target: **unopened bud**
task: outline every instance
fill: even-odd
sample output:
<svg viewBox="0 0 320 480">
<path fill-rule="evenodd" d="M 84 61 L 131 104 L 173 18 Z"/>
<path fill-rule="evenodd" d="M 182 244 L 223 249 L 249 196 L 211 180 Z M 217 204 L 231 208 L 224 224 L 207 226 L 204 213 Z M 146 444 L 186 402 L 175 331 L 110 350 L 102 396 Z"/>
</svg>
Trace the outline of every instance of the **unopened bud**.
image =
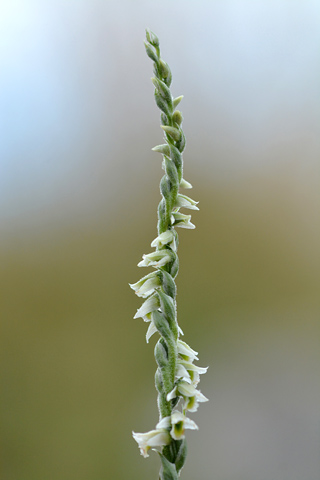
<svg viewBox="0 0 320 480">
<path fill-rule="evenodd" d="M 182 123 L 183 119 L 183 117 L 180 111 L 178 110 L 177 110 L 173 113 L 172 120 L 179 125 Z"/>
<path fill-rule="evenodd" d="M 157 47 L 159 46 L 159 39 L 156 34 L 154 34 L 151 30 L 147 29 L 146 30 L 146 37 L 149 43 L 154 46 Z"/>
<path fill-rule="evenodd" d="M 173 140 L 178 141 L 180 140 L 181 136 L 181 132 L 177 128 L 169 126 L 163 125 L 161 125 L 161 127 Z"/>
</svg>

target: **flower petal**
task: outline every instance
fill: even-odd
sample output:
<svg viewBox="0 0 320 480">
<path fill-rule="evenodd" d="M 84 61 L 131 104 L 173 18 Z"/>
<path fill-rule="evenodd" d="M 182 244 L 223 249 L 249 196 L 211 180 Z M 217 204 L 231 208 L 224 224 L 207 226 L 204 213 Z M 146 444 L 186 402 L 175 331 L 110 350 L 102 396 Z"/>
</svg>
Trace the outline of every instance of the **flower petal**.
<svg viewBox="0 0 320 480">
<path fill-rule="evenodd" d="M 198 360 L 198 356 L 197 358 L 198 353 L 194 350 L 185 342 L 181 340 L 179 340 L 177 341 L 178 353 L 185 356 L 191 361 L 195 360 L 194 359 Z"/>
<path fill-rule="evenodd" d="M 160 307 L 160 303 L 158 298 L 157 295 L 153 295 L 147 299 L 137 311 L 133 319 L 138 318 L 142 318 L 153 311 L 157 310 Z"/>
</svg>

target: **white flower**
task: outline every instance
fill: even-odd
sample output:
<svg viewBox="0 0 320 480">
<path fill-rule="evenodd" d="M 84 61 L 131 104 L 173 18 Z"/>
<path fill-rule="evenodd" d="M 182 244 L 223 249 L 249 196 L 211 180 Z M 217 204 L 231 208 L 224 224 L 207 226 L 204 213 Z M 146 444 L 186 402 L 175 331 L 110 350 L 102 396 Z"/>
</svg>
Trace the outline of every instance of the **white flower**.
<svg viewBox="0 0 320 480">
<path fill-rule="evenodd" d="M 137 442 L 140 449 L 140 452 L 145 458 L 149 456 L 148 452 L 151 448 L 155 448 L 164 446 L 169 444 L 171 440 L 169 432 L 163 428 L 157 428 L 145 433 L 138 433 L 132 432 L 133 438 Z"/>
<path fill-rule="evenodd" d="M 197 366 L 190 362 L 186 361 L 183 359 L 178 359 L 178 364 L 177 364 L 175 377 L 178 379 L 181 378 L 187 382 L 187 383 L 191 383 L 196 386 L 199 383 L 200 379 L 200 374 L 203 374 L 207 372 L 208 367 L 201 367 Z"/>
<path fill-rule="evenodd" d="M 196 389 L 194 385 L 191 384 L 184 380 L 181 380 L 173 389 L 172 391 L 168 393 L 167 398 L 167 402 L 181 395 L 184 399 L 184 406 L 183 408 L 188 410 L 192 412 L 196 411 L 200 402 L 205 402 L 209 400 L 200 392 Z"/>
<path fill-rule="evenodd" d="M 195 395 L 191 397 L 185 397 L 184 405 L 183 408 L 191 412 L 196 412 L 198 408 L 200 402 L 205 402 L 209 400 L 200 392 L 201 391 L 196 390 L 196 395 Z"/>
<path fill-rule="evenodd" d="M 190 222 L 191 216 L 192 215 L 186 215 L 179 212 L 174 212 L 171 218 L 172 225 L 183 228 L 190 229 L 194 229 L 195 227 L 195 225 Z"/>
<path fill-rule="evenodd" d="M 152 241 L 151 246 L 153 247 L 160 248 L 164 246 L 165 245 L 169 245 L 172 249 L 172 250 L 176 251 L 176 244 L 174 234 L 169 229 L 158 236 L 157 238 Z"/>
<path fill-rule="evenodd" d="M 134 284 L 129 284 L 130 286 L 135 292 L 138 296 L 145 298 L 147 297 L 154 292 L 155 288 L 159 287 L 161 284 L 159 277 L 156 272 L 152 272 Z"/>
<path fill-rule="evenodd" d="M 188 418 L 180 412 L 178 411 L 174 411 L 171 416 L 171 420 L 172 428 L 170 432 L 171 436 L 176 440 L 179 440 L 184 438 L 184 433 L 186 428 L 195 430 L 199 428 L 198 427 L 195 423 L 195 422 Z"/>
<path fill-rule="evenodd" d="M 187 343 L 181 340 L 178 340 L 177 343 L 178 353 L 187 359 L 187 360 L 192 362 L 194 359 L 198 360 L 198 352 L 194 351 Z"/>
<path fill-rule="evenodd" d="M 164 250 L 160 250 L 153 252 L 149 254 L 144 254 L 143 256 L 143 260 L 137 265 L 140 267 L 147 266 L 151 266 L 157 268 L 163 266 L 169 262 L 171 261 L 171 256 L 168 250 L 166 249 Z"/>
<path fill-rule="evenodd" d="M 195 430 L 199 427 L 191 420 L 187 418 L 187 417 L 177 410 L 174 410 L 171 416 L 165 417 L 157 424 L 156 428 L 167 428 L 172 427 L 170 433 L 173 439 L 179 440 L 184 438 L 184 432 L 186 428 Z"/>
<path fill-rule="evenodd" d="M 194 210 L 198 210 L 200 209 L 196 206 L 198 202 L 195 201 L 189 197 L 181 194 L 178 194 L 177 199 L 175 205 L 175 207 L 182 208 L 182 207 Z"/>
<path fill-rule="evenodd" d="M 137 311 L 133 319 L 138 318 L 143 318 L 148 314 L 160 308 L 160 303 L 157 295 L 153 295 L 147 299 Z"/>
</svg>

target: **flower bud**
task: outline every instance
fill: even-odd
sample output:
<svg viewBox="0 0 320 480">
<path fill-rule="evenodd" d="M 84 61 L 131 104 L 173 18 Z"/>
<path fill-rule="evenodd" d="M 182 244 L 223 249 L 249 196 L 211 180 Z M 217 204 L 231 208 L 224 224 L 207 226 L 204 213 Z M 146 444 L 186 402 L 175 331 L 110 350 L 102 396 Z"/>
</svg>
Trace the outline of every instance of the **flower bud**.
<svg viewBox="0 0 320 480">
<path fill-rule="evenodd" d="M 182 95 L 178 97 L 176 97 L 173 101 L 173 107 L 176 108 L 179 104 L 183 98 L 184 96 Z"/>
<path fill-rule="evenodd" d="M 161 127 L 173 140 L 178 141 L 181 139 L 181 134 L 180 130 L 174 127 L 169 126 L 165 125 L 161 125 Z"/>
<path fill-rule="evenodd" d="M 144 41 L 146 52 L 150 59 L 157 63 L 159 62 L 159 61 L 156 50 L 155 49 L 153 46 L 145 42 Z"/>
<path fill-rule="evenodd" d="M 158 145 L 152 148 L 152 151 L 161 153 L 161 154 L 169 156 L 170 154 L 170 149 L 168 145 L 169 144 L 161 144 L 163 145 Z"/>
<path fill-rule="evenodd" d="M 183 120 L 183 117 L 180 111 L 178 110 L 174 111 L 174 112 L 172 116 L 172 120 L 178 125 L 182 125 L 181 124 Z"/>
<path fill-rule="evenodd" d="M 159 45 L 159 39 L 156 34 L 153 33 L 150 29 L 146 29 L 146 37 L 149 43 L 156 47 L 160 46 Z"/>
</svg>

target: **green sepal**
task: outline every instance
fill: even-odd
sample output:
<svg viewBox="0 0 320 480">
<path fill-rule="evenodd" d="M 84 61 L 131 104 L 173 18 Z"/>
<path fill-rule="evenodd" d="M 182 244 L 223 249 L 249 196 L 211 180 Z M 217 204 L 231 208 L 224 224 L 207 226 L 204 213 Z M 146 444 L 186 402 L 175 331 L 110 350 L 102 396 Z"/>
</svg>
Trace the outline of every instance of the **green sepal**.
<svg viewBox="0 0 320 480">
<path fill-rule="evenodd" d="M 178 142 L 181 140 L 181 134 L 180 130 L 174 127 L 169 126 L 165 125 L 161 125 L 161 128 L 174 140 Z M 178 147 L 180 151 L 181 151 L 179 147 Z"/>
<path fill-rule="evenodd" d="M 146 37 L 149 43 L 155 47 L 159 47 L 160 41 L 159 43 L 159 39 L 156 34 L 153 33 L 150 29 L 146 29 Z"/>
<path fill-rule="evenodd" d="M 172 264 L 170 264 L 170 273 L 173 278 L 175 278 L 177 276 L 179 269 L 179 259 L 177 255 L 176 255 L 174 260 Z"/>
<path fill-rule="evenodd" d="M 168 295 L 174 299 L 176 295 L 176 286 L 174 281 L 171 275 L 167 272 L 163 270 L 161 270 L 162 277 L 161 279 L 162 283 L 162 287 L 164 291 L 164 293 Z"/>
<path fill-rule="evenodd" d="M 164 315 L 160 312 L 158 311 L 154 311 L 152 315 L 152 320 L 155 326 L 161 335 L 166 341 L 167 344 L 169 348 L 169 350 L 175 349 L 175 340 L 172 331 L 171 331 L 167 320 Z"/>
<path fill-rule="evenodd" d="M 167 352 L 164 347 L 160 341 L 161 339 L 156 343 L 155 347 L 154 352 L 155 359 L 160 369 L 162 369 L 166 367 L 168 363 L 168 356 Z"/>
<path fill-rule="evenodd" d="M 177 473 L 179 474 L 185 463 L 187 454 L 187 444 L 185 439 L 181 440 L 179 440 L 174 443 L 176 443 L 178 447 L 175 462 Z"/>
<path fill-rule="evenodd" d="M 168 176 L 173 187 L 177 188 L 178 189 L 180 181 L 179 178 L 178 172 L 176 166 L 170 158 L 166 156 L 164 156 L 165 165 L 166 171 L 167 176 Z"/>
<path fill-rule="evenodd" d="M 177 149 L 174 145 L 170 144 L 170 157 L 174 163 L 177 169 L 179 182 L 179 185 L 182 179 L 183 171 L 182 173 L 182 168 L 183 164 L 182 157 L 181 153 L 178 148 Z"/>
<path fill-rule="evenodd" d="M 171 406 L 171 402 L 166 401 L 166 394 L 164 393 L 164 389 L 163 380 L 160 368 L 159 367 L 156 371 L 155 376 L 155 385 L 157 390 L 159 394 L 157 399 L 158 407 L 160 413 L 162 418 L 166 417 L 171 415 L 172 410 Z"/>
<path fill-rule="evenodd" d="M 164 199 L 163 199 L 159 202 L 158 209 L 158 233 L 160 234 L 166 231 L 169 227 L 169 225 L 167 221 L 166 220 L 166 203 Z"/>
<path fill-rule="evenodd" d="M 182 94 L 181 96 L 179 96 L 173 99 L 173 107 L 176 108 L 184 97 Z"/>
<path fill-rule="evenodd" d="M 168 322 L 171 330 L 174 335 L 176 339 L 178 335 L 178 329 L 176 321 L 175 308 L 175 304 L 172 298 L 160 290 L 159 291 L 158 289 L 157 294 L 159 297 L 161 310 L 167 319 Z"/>
<path fill-rule="evenodd" d="M 178 476 L 175 465 L 167 460 L 165 456 L 158 452 L 160 456 L 161 462 L 160 476 L 160 480 L 178 480 Z"/>
<path fill-rule="evenodd" d="M 166 201 L 170 200 L 171 192 L 171 185 L 172 185 L 169 178 L 167 176 L 163 176 L 160 182 L 160 190 L 162 195 L 166 200 Z M 169 203 L 171 203 L 170 201 Z M 171 212 L 171 209 L 170 210 Z"/>
<path fill-rule="evenodd" d="M 145 47 L 147 55 L 148 55 L 150 59 L 157 63 L 159 63 L 159 58 L 158 58 L 156 49 L 151 45 L 146 42 L 144 42 Z"/>
</svg>

